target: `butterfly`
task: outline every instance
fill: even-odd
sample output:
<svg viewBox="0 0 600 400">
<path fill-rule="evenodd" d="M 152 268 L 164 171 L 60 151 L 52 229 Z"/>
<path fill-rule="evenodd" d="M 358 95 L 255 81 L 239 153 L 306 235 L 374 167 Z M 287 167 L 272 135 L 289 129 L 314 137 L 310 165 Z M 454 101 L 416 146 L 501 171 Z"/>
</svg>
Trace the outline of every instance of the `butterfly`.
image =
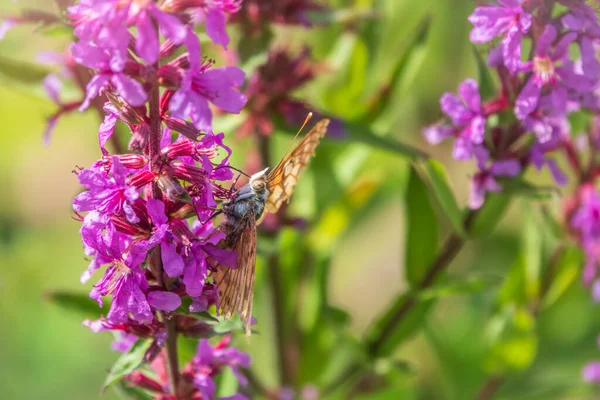
<svg viewBox="0 0 600 400">
<path fill-rule="evenodd" d="M 276 213 L 284 202 L 289 201 L 300 174 L 313 156 L 321 138 L 325 135 L 330 120 L 322 119 L 312 128 L 294 149 L 290 152 L 272 169 L 267 168 L 251 176 L 248 183 L 235 192 L 231 199 L 223 203 L 221 210 L 226 218 L 218 229 L 227 235 L 221 243 L 222 247 L 235 250 L 237 254 L 237 267 L 218 265 L 213 275 L 219 298 L 221 313 L 225 318 L 229 318 L 238 311 L 245 326 L 247 337 L 251 332 L 251 323 L 254 289 L 257 233 L 256 228 L 267 213 Z"/>
</svg>

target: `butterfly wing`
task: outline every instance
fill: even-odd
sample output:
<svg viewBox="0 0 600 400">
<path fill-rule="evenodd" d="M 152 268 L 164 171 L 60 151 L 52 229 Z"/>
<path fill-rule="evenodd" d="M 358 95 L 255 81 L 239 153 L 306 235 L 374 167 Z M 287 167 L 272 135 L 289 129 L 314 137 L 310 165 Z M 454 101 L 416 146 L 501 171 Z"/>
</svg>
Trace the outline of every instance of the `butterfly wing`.
<svg viewBox="0 0 600 400">
<path fill-rule="evenodd" d="M 225 318 L 230 318 L 234 313 L 239 312 L 241 319 L 245 326 L 247 336 L 251 335 L 251 322 L 255 275 L 256 253 L 256 224 L 253 218 L 249 218 L 247 226 L 232 247 L 237 252 L 237 265 L 235 269 L 231 268 L 227 266 L 219 265 L 214 277 L 216 286 L 218 290 L 221 310 Z"/>
<path fill-rule="evenodd" d="M 327 128 L 329 124 L 329 119 L 322 119 L 311 129 L 291 153 L 290 153 L 279 162 L 277 166 L 270 171 L 267 178 L 267 187 L 269 194 L 266 204 L 267 211 L 273 213 L 277 212 L 283 203 L 289 201 L 300 174 L 315 153 L 315 150 L 321 139 L 326 133 Z"/>
</svg>

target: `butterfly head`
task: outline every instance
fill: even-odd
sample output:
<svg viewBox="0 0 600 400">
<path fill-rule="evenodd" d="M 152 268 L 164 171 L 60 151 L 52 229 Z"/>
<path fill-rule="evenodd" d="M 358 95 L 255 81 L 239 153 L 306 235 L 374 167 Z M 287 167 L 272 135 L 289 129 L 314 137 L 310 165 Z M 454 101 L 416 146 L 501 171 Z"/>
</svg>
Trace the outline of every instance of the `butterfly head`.
<svg viewBox="0 0 600 400">
<path fill-rule="evenodd" d="M 250 179 L 249 184 L 255 194 L 260 195 L 264 194 L 267 189 L 267 175 L 269 168 L 265 168 L 265 169 L 257 173 L 252 175 Z"/>
</svg>

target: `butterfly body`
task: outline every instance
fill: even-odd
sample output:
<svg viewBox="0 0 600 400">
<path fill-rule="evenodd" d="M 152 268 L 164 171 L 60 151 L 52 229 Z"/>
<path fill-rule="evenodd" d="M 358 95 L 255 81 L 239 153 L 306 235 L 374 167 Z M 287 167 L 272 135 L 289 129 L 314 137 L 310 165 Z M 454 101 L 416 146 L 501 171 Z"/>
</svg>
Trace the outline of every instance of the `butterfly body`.
<svg viewBox="0 0 600 400">
<path fill-rule="evenodd" d="M 239 239 L 243 231 L 247 229 L 252 220 L 258 221 L 263 217 L 269 192 L 267 188 L 267 169 L 264 170 L 251 176 L 250 181 L 236 192 L 233 198 L 223 204 L 222 211 L 226 218 L 222 226 L 223 230 L 227 235 L 226 241 L 231 245 L 235 244 Z"/>
<path fill-rule="evenodd" d="M 213 275 L 218 290 L 221 311 L 227 319 L 238 311 L 246 329 L 246 334 L 250 336 L 256 259 L 256 226 L 260 223 L 267 212 L 276 213 L 283 203 L 289 201 L 300 174 L 308 163 L 321 139 L 325 135 L 329 120 L 323 119 L 316 124 L 293 150 L 288 154 L 271 170 L 267 168 L 251 176 L 248 183 L 235 192 L 232 198 L 223 204 L 222 211 L 226 218 L 219 229 L 227 235 L 221 245 L 237 252 L 237 263 L 235 267 L 219 265 Z"/>
</svg>

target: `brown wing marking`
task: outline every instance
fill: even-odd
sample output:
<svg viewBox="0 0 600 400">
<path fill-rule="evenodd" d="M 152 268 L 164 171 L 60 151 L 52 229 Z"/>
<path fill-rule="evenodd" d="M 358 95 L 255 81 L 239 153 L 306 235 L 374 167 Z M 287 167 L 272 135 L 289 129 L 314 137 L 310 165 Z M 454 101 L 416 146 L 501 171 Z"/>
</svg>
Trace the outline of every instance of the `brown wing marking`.
<svg viewBox="0 0 600 400">
<path fill-rule="evenodd" d="M 219 265 L 215 274 L 215 283 L 218 289 L 221 311 L 225 318 L 230 318 L 234 313 L 239 312 L 241 319 L 245 326 L 247 336 L 251 335 L 251 324 L 255 274 L 256 252 L 256 226 L 253 218 L 251 218 L 246 229 L 242 233 L 238 241 L 232 248 L 238 253 L 237 266 L 234 270 L 227 266 Z"/>
<path fill-rule="evenodd" d="M 273 213 L 277 212 L 283 202 L 289 201 L 294 187 L 298 181 L 298 177 L 315 153 L 315 150 L 321 139 L 326 133 L 327 128 L 329 124 L 329 119 L 322 119 L 312 128 L 295 148 L 295 149 L 280 161 L 275 168 L 270 171 L 267 178 L 267 188 L 269 192 L 266 205 L 267 211 Z"/>
</svg>

